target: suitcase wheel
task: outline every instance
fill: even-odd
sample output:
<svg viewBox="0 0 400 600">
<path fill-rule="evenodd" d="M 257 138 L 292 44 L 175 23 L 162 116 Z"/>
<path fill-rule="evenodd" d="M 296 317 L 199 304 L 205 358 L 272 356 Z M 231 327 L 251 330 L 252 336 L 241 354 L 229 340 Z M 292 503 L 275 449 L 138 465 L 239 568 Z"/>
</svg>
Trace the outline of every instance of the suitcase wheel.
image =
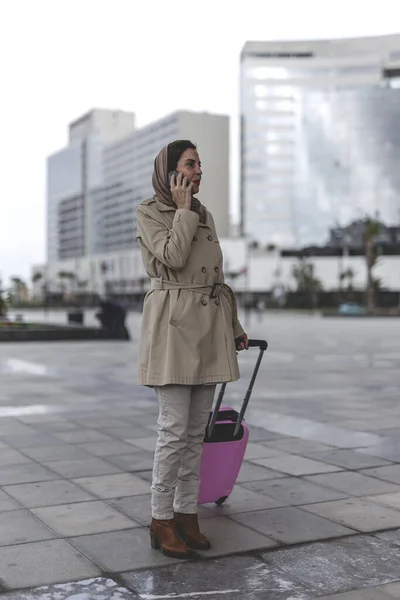
<svg viewBox="0 0 400 600">
<path fill-rule="evenodd" d="M 220 506 L 227 500 L 228 496 L 224 496 L 220 498 L 214 503 L 218 506 Z"/>
</svg>

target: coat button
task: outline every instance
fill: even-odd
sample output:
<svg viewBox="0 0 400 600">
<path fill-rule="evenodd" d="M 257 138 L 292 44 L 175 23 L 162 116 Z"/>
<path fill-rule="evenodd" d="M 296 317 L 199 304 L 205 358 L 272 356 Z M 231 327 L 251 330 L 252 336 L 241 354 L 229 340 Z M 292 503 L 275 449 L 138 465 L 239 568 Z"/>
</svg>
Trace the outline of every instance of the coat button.
<svg viewBox="0 0 400 600">
<path fill-rule="evenodd" d="M 218 306 L 219 306 L 220 303 L 219 300 L 215 300 L 215 305 Z"/>
<path fill-rule="evenodd" d="M 204 267 L 202 267 L 201 271 L 204 273 L 206 273 L 207 269 Z"/>
<path fill-rule="evenodd" d="M 209 303 L 205 300 L 202 300 L 202 304 L 203 306 L 207 306 L 208 304 Z"/>
<path fill-rule="evenodd" d="M 197 236 L 194 236 L 193 238 L 193 242 L 199 241 L 198 240 Z"/>
<path fill-rule="evenodd" d="M 207 239 L 210 241 L 214 240 L 213 239 L 213 238 L 210 234 Z"/>
<path fill-rule="evenodd" d="M 217 274 L 219 270 L 219 268 L 217 266 L 215 268 L 214 266 L 214 270 Z"/>
</svg>

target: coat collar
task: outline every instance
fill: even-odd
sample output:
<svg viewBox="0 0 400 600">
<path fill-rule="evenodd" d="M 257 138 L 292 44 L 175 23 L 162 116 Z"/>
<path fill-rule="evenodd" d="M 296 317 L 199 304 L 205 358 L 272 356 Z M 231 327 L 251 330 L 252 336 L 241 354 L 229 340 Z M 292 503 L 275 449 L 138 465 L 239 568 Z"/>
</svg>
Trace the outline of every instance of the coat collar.
<svg viewBox="0 0 400 600">
<path fill-rule="evenodd" d="M 162 212 L 167 211 L 176 211 L 176 207 L 169 206 L 163 203 L 155 196 L 156 203 L 158 210 Z"/>
<path fill-rule="evenodd" d="M 157 197 L 158 196 L 154 196 L 158 210 L 162 212 L 169 212 L 173 211 L 174 212 L 176 211 L 176 207 L 169 206 L 161 202 Z M 199 223 L 198 227 L 205 227 L 209 228 L 210 226 L 208 217 L 208 213 L 206 211 L 206 223 Z"/>
</svg>

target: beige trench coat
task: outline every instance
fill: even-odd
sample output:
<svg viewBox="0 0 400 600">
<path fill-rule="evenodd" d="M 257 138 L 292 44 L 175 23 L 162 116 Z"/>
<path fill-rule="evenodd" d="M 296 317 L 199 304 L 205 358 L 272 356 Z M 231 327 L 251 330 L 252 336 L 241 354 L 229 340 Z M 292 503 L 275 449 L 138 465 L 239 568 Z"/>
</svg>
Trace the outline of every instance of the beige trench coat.
<svg viewBox="0 0 400 600">
<path fill-rule="evenodd" d="M 223 258 L 212 215 L 207 211 L 206 223 L 200 223 L 198 213 L 185 209 L 175 209 L 165 205 L 155 198 L 144 200 L 137 210 L 137 236 L 141 249 L 145 268 L 151 280 L 151 289 L 145 296 L 139 352 L 138 385 L 157 386 L 169 384 L 195 385 L 220 383 L 237 380 L 240 376 L 234 340 L 244 332 L 237 318 L 236 303 L 230 288 L 224 285 L 213 285 L 224 283 Z"/>
</svg>

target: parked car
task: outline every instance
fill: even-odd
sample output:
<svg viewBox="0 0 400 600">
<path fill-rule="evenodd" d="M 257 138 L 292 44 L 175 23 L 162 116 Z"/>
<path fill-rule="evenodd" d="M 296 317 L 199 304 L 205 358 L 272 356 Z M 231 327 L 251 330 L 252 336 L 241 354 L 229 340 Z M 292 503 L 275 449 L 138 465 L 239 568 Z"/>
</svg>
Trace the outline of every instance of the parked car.
<svg viewBox="0 0 400 600">
<path fill-rule="evenodd" d="M 339 307 L 339 314 L 356 315 L 361 315 L 366 314 L 366 311 L 364 307 L 360 305 L 355 302 L 348 302 L 341 304 Z"/>
</svg>

